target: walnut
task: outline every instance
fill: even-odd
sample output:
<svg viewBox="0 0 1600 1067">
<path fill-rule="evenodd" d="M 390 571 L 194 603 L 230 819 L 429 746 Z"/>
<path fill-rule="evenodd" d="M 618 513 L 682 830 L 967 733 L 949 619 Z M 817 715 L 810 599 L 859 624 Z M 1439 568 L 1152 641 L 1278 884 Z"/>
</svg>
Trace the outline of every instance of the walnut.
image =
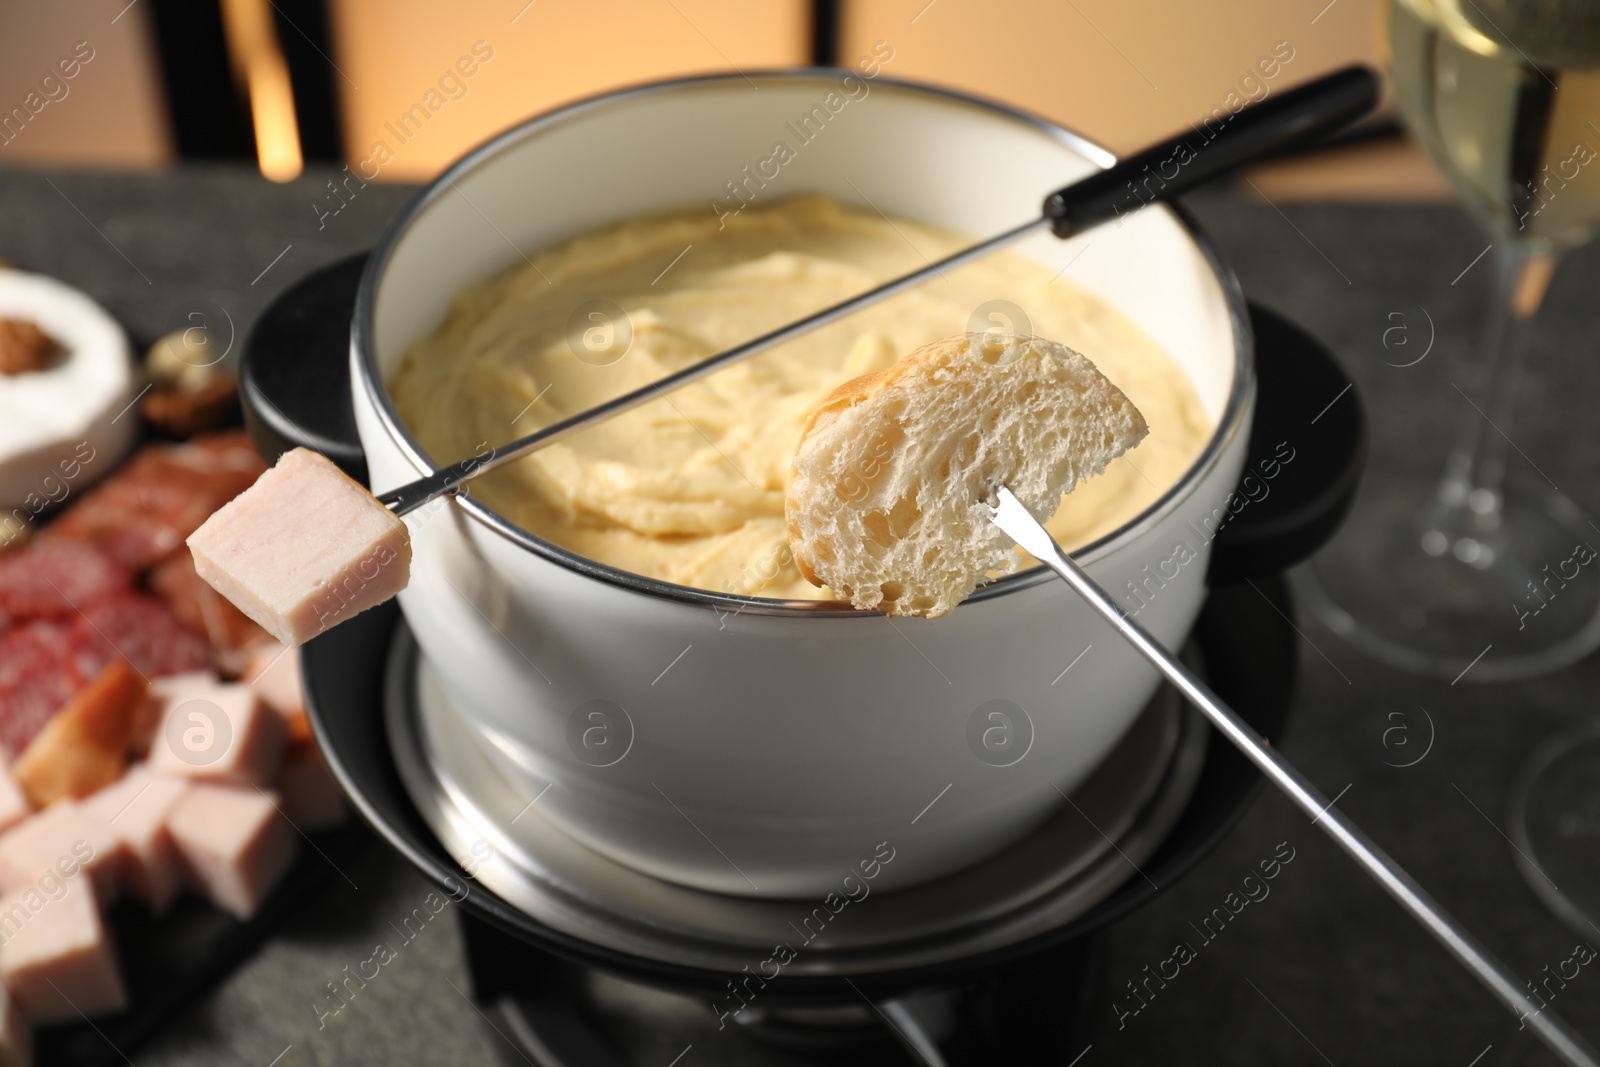
<svg viewBox="0 0 1600 1067">
<path fill-rule="evenodd" d="M 59 343 L 29 320 L 0 317 L 0 374 L 15 375 L 47 369 L 54 363 L 61 350 Z"/>
<path fill-rule="evenodd" d="M 155 383 L 140 401 L 139 409 L 142 416 L 159 430 L 173 437 L 185 438 L 202 431 L 214 429 L 223 424 L 235 411 L 237 403 L 236 379 L 230 374 L 221 373 L 211 375 L 204 383 L 192 388 L 180 382 Z"/>
<path fill-rule="evenodd" d="M 140 413 L 147 422 L 166 435 L 181 438 L 218 427 L 231 418 L 237 409 L 237 384 L 234 375 L 222 369 L 204 348 L 190 344 L 188 331 L 178 330 L 160 339 L 148 350 L 144 364 L 144 375 L 149 385 L 139 404 Z M 207 340 L 201 332 L 201 346 Z"/>
</svg>

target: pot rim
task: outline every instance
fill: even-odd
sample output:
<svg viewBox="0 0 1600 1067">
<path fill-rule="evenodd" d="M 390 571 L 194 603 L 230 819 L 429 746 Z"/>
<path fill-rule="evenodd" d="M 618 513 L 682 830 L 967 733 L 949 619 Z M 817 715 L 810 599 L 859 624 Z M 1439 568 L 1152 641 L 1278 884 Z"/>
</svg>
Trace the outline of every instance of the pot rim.
<svg viewBox="0 0 1600 1067">
<path fill-rule="evenodd" d="M 390 219 L 362 271 L 352 320 L 351 341 L 365 391 L 387 433 L 421 477 L 438 469 L 397 413 L 378 368 L 373 338 L 376 292 L 397 245 L 420 212 L 453 188 L 453 182 L 531 137 L 596 110 L 651 94 L 737 82 L 834 82 L 850 72 L 839 68 L 802 67 L 691 76 L 643 83 L 605 92 L 531 117 L 490 138 L 458 159 Z M 1180 203 L 1164 204 L 1197 247 L 1221 287 L 1234 338 L 1234 375 L 1218 425 L 1197 458 L 1177 481 L 1134 518 L 1071 554 L 1081 564 L 1090 564 L 1143 535 L 1173 511 L 1214 467 L 1243 425 L 1255 388 L 1252 333 L 1246 301 L 1238 280 L 1207 233 Z M 513 544 L 587 578 L 663 600 L 737 614 L 840 618 L 875 618 L 881 612 L 859 610 L 842 601 L 785 600 L 716 592 L 662 581 L 605 564 L 530 533 L 469 495 L 454 502 L 476 523 Z M 1074 131 L 1029 112 L 973 94 L 904 79 L 879 76 L 874 86 L 969 107 L 1040 131 L 1104 168 L 1117 161 L 1113 153 Z M 979 586 L 964 603 L 985 600 L 1051 580 L 1054 574 L 1041 564 Z"/>
</svg>

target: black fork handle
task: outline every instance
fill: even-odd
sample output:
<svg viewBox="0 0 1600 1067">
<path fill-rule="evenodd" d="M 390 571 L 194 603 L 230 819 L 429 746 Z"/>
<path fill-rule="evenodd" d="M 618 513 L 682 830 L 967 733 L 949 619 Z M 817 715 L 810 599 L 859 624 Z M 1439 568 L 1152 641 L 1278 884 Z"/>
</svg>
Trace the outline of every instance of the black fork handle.
<svg viewBox="0 0 1600 1067">
<path fill-rule="evenodd" d="M 1266 156 L 1313 143 L 1368 112 L 1377 100 L 1380 82 L 1370 69 L 1356 64 L 1194 128 L 1049 195 L 1042 207 L 1057 237 L 1067 237 L 1158 200 L 1166 200 Z"/>
</svg>

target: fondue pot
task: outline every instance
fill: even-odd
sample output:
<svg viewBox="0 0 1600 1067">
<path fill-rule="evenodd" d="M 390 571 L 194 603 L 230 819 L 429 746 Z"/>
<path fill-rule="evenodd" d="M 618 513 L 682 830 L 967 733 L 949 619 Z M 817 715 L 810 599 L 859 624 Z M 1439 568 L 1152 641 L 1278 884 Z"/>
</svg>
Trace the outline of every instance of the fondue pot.
<svg viewBox="0 0 1600 1067">
<path fill-rule="evenodd" d="M 517 815 L 482 830 L 488 854 L 515 853 L 525 818 L 640 876 L 689 890 L 744 897 L 825 899 L 918 886 L 979 863 L 1040 827 L 1123 740 L 1157 689 L 1157 675 L 1041 567 L 991 582 L 944 619 L 893 619 L 830 602 L 787 602 L 686 588 L 621 571 L 537 538 L 468 495 L 411 514 L 412 580 L 398 602 L 416 646 L 411 679 L 454 744 L 471 744 L 480 772 L 451 779 L 469 808 L 483 791 L 527 800 Z M 271 343 L 271 311 L 247 349 L 242 381 L 253 430 L 268 450 L 304 442 L 364 471 L 375 493 L 409 482 L 456 457 L 428 456 L 398 416 L 385 386 L 410 344 L 439 327 L 456 292 L 523 263 L 531 252 L 620 219 L 703 203 L 708 211 L 730 210 L 729 187 L 819 106 L 832 116 L 768 181 L 741 186 L 756 199 L 817 191 L 845 203 L 971 234 L 993 233 L 1033 216 L 1045 194 L 1112 161 L 1106 151 L 1061 128 L 997 105 L 923 86 L 821 70 L 679 80 L 607 94 L 527 121 L 465 156 L 394 218 L 359 275 L 347 362 L 330 389 L 329 365 Z M 1183 645 L 1212 580 L 1275 570 L 1315 545 L 1338 521 L 1352 491 L 1360 446 L 1318 451 L 1315 434 L 1359 415 L 1338 413 L 1317 428 L 1316 410 L 1262 413 L 1287 428 L 1246 463 L 1258 406 L 1250 317 L 1238 285 L 1209 242 L 1180 210 L 1158 206 L 1068 241 L 1037 234 L 1014 249 L 1109 301 L 1156 340 L 1190 379 L 1215 428 L 1191 468 L 1142 513 L 1074 556 L 1169 648 Z M 315 427 L 349 391 L 355 439 Z M 307 419 L 270 396 L 307 395 Z"/>
</svg>

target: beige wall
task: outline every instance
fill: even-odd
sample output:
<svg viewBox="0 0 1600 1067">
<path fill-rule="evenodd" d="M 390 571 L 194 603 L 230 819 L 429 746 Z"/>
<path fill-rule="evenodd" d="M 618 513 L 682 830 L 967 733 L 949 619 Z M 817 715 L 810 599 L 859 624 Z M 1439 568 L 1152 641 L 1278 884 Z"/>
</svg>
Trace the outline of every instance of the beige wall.
<svg viewBox="0 0 1600 1067">
<path fill-rule="evenodd" d="M 840 58 L 846 65 L 881 39 L 896 47 L 892 75 L 949 85 L 1001 99 L 1070 125 L 1120 151 L 1154 139 L 1213 109 L 1280 41 L 1293 55 L 1271 84 L 1286 87 L 1350 62 L 1374 60 L 1377 0 L 1221 0 L 857 0 L 843 0 Z M 431 175 L 464 149 L 526 115 L 609 87 L 684 73 L 804 63 L 809 53 L 808 4 L 797 0 L 589 0 L 537 0 L 512 22 L 524 0 L 470 0 L 436 12 L 423 0 L 333 0 L 338 55 L 349 81 L 361 87 L 344 97 L 348 152 L 353 160 L 368 159 L 375 141 L 385 140 L 397 153 L 383 175 L 413 179 Z M 410 107 L 478 39 L 493 47 L 495 56 L 472 80 L 467 98 L 442 106 L 422 135 L 401 149 L 384 126 Z"/>
<path fill-rule="evenodd" d="M 1350 62 L 1375 58 L 1375 0 L 1262 0 L 933 0 L 846 0 L 842 56 L 858 55 L 880 38 L 896 47 L 893 76 L 942 83 L 1019 105 L 1069 126 L 1119 152 L 1151 142 L 1220 106 L 1227 93 L 1281 40 L 1295 55 L 1272 82 L 1274 88 L 1291 85 Z"/>
<path fill-rule="evenodd" d="M 373 146 L 382 141 L 395 155 L 381 170 L 381 177 L 412 180 L 430 177 L 471 146 L 523 118 L 561 103 L 621 85 L 682 74 L 801 64 L 809 57 L 809 4 L 801 0 L 534 0 L 455 0 L 448 5 L 421 0 L 332 0 L 336 57 L 341 68 L 347 153 L 352 162 L 373 159 Z M 446 85 L 462 99 L 450 100 L 441 91 L 419 135 L 404 127 L 405 145 L 389 127 L 430 91 L 463 56 L 472 68 L 472 45 L 481 40 L 493 56 L 459 87 Z"/>
<path fill-rule="evenodd" d="M 380 171 L 385 178 L 414 180 L 430 176 L 468 147 L 529 114 L 609 87 L 686 73 L 800 64 L 809 56 L 809 2 L 794 0 L 533 0 L 331 0 L 336 71 L 351 161 L 370 159 L 374 143 L 385 140 L 394 156 Z M 891 75 L 950 85 L 1004 100 L 1063 122 L 1120 151 L 1158 137 L 1211 110 L 1281 40 L 1295 53 L 1273 83 L 1284 87 L 1352 60 L 1373 58 L 1374 0 L 1151 0 L 843 0 L 842 62 L 849 63 L 881 38 L 895 46 Z M 171 159 L 157 67 L 142 3 L 112 21 L 128 0 L 0 0 L 0 106 L 9 111 L 77 41 L 89 40 L 96 57 L 70 85 L 67 99 L 47 105 L 19 138 L 0 148 L 0 165 L 61 164 L 125 167 L 156 166 Z M 480 39 L 494 54 L 448 98 L 438 81 Z M 385 128 L 416 104 L 432 104 L 424 125 L 405 145 Z"/>
<path fill-rule="evenodd" d="M 157 58 L 146 17 L 138 4 L 124 12 L 127 0 L 0 0 L 0 114 L 27 105 L 28 93 L 36 93 L 32 105 L 48 99 L 39 82 L 82 41 L 93 58 L 71 79 L 44 87 L 61 99 L 47 101 L 12 140 L 0 144 L 0 167 L 58 165 L 139 168 L 161 165 L 172 156 Z"/>
</svg>

